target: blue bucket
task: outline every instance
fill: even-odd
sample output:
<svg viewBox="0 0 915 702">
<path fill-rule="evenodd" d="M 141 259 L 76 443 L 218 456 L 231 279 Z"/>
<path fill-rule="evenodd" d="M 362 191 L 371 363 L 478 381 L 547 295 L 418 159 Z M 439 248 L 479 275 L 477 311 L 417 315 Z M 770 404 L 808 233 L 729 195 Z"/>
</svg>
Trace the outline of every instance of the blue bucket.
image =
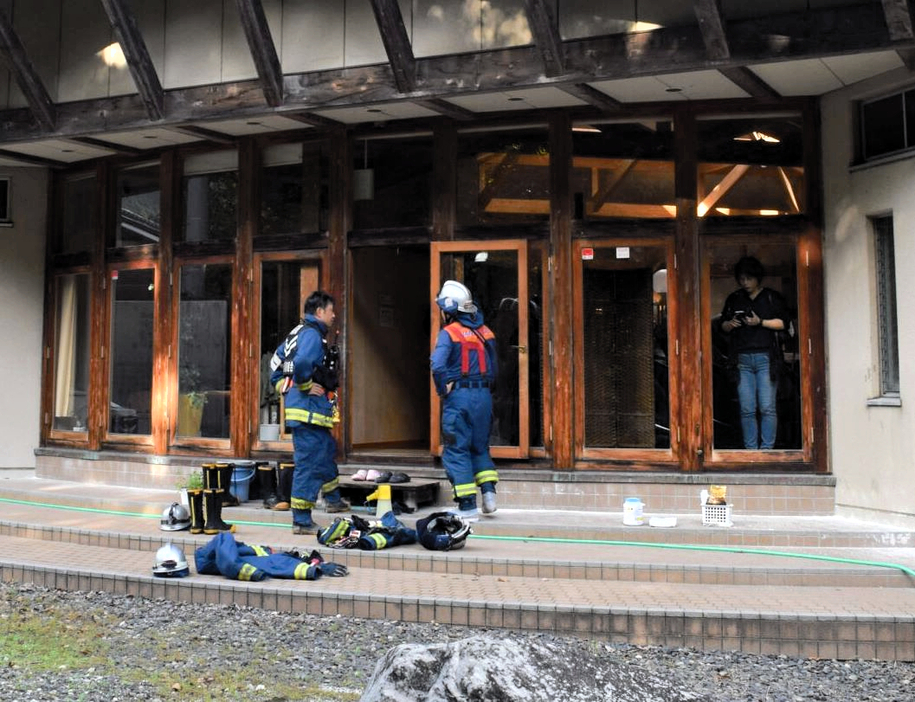
<svg viewBox="0 0 915 702">
<path fill-rule="evenodd" d="M 241 502 L 246 502 L 249 498 L 249 485 L 255 474 L 256 467 L 253 462 L 236 462 L 231 478 L 230 493 L 236 497 Z"/>
</svg>

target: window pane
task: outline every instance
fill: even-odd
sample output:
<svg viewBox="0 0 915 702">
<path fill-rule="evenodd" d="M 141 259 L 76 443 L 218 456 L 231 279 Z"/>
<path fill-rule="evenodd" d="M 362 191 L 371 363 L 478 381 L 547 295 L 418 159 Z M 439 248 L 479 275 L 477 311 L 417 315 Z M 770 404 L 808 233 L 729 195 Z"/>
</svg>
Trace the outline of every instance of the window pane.
<svg viewBox="0 0 915 702">
<path fill-rule="evenodd" d="M 674 136 L 671 121 L 644 120 L 638 123 L 607 124 L 603 123 L 578 124 L 573 129 L 573 168 L 574 219 L 595 220 L 610 217 L 627 217 L 668 218 L 676 216 L 676 200 L 674 186 L 673 141 Z"/>
<path fill-rule="evenodd" d="M 179 348 L 178 353 L 179 375 L 179 400 L 178 435 L 229 438 L 229 426 L 231 390 L 230 378 L 232 269 L 229 264 L 183 265 L 180 276 Z"/>
<path fill-rule="evenodd" d="M 148 435 L 152 432 L 150 419 L 153 359 L 154 299 L 154 269 L 138 269 L 132 270 L 113 271 L 111 278 L 112 305 L 111 340 L 110 395 L 108 429 L 112 434 L 137 434 Z"/>
<path fill-rule="evenodd" d="M 899 371 L 897 309 L 895 265 L 895 253 L 892 217 L 882 217 L 874 220 L 874 227 L 876 254 L 876 282 L 878 313 L 881 384 L 881 395 L 899 393 Z"/>
<path fill-rule="evenodd" d="M 91 251 L 97 225 L 96 190 L 96 179 L 94 175 L 89 175 L 66 180 L 63 184 L 63 202 L 62 229 L 60 236 L 59 252 L 65 254 Z"/>
<path fill-rule="evenodd" d="M 358 140 L 355 144 L 353 156 L 353 189 L 354 225 L 358 230 L 385 227 L 426 226 L 431 225 L 432 137 L 371 140 Z"/>
<path fill-rule="evenodd" d="M 261 172 L 261 217 L 259 235 L 299 233 L 314 233 L 327 230 L 328 198 L 328 159 L 325 146 L 321 144 L 284 144 L 267 148 L 264 152 L 263 165 Z"/>
<path fill-rule="evenodd" d="M 903 102 L 901 94 L 891 96 L 862 105 L 862 134 L 865 159 L 873 158 L 880 155 L 898 151 L 906 147 L 903 114 Z"/>
<path fill-rule="evenodd" d="M 548 132 L 544 129 L 494 131 L 459 134 L 457 188 L 457 223 L 465 226 L 531 223 L 547 221 L 550 211 L 549 165 Z"/>
<path fill-rule="evenodd" d="M 235 238 L 237 227 L 237 151 L 224 151 L 188 157 L 184 164 L 183 192 L 185 207 L 184 240 L 189 242 Z"/>
<path fill-rule="evenodd" d="M 715 449 L 771 448 L 780 449 L 798 449 L 802 447 L 800 383 L 802 370 L 798 350 L 798 298 L 795 245 L 791 244 L 718 244 L 709 248 L 710 293 L 712 356 L 714 444 Z M 745 257 L 752 257 L 761 264 L 760 291 L 748 295 L 735 279 L 735 265 Z M 779 332 L 743 323 L 751 311 L 759 318 L 772 319 L 780 308 L 787 328 Z M 721 323 L 735 318 L 741 321 L 741 326 L 726 332 Z"/>
<path fill-rule="evenodd" d="M 80 432 L 87 432 L 90 347 L 90 278 L 88 274 L 60 275 L 56 282 L 56 327 L 54 414 L 53 429 Z"/>
<path fill-rule="evenodd" d="M 543 369 L 544 357 L 543 352 L 544 324 L 548 322 L 544 317 L 544 301 L 543 286 L 544 264 L 548 256 L 549 242 L 539 241 L 529 243 L 528 262 L 528 291 L 529 295 L 528 336 L 530 427 L 529 441 L 532 447 L 544 447 L 544 394 Z"/>
<path fill-rule="evenodd" d="M 582 300 L 585 405 L 585 446 L 591 448 L 669 448 L 670 440 L 667 308 L 667 248 L 659 246 L 595 247 L 592 260 L 582 260 Z"/>
<path fill-rule="evenodd" d="M 118 213 L 116 243 L 118 247 L 158 243 L 160 232 L 160 200 L 159 163 L 137 167 L 119 172 L 117 185 Z"/>
<path fill-rule="evenodd" d="M 700 161 L 698 179 L 698 216 L 785 215 L 803 212 L 806 204 L 803 152 L 802 122 L 799 116 L 709 120 L 698 123 Z"/>
</svg>

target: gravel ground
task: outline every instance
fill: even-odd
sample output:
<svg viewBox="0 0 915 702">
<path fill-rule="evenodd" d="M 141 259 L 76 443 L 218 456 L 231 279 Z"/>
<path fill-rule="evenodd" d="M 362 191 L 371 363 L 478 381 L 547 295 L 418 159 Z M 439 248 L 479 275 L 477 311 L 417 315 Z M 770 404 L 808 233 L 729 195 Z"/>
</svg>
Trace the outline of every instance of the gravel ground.
<svg viewBox="0 0 915 702">
<path fill-rule="evenodd" d="M 410 642 L 442 643 L 482 633 L 481 629 L 279 613 L 233 606 L 187 604 L 93 592 L 64 592 L 26 585 L 0 584 L 0 700 L 15 702 L 163 700 L 244 700 L 252 702 L 281 702 L 285 700 L 357 701 L 381 654 L 393 645 Z M 915 664 L 858 661 L 844 662 L 602 643 L 571 638 L 490 630 L 490 635 L 523 640 L 540 639 L 563 647 L 571 657 L 581 652 L 632 665 L 669 680 L 673 687 L 710 701 L 741 701 L 867 700 L 873 702 L 915 700 Z"/>
</svg>

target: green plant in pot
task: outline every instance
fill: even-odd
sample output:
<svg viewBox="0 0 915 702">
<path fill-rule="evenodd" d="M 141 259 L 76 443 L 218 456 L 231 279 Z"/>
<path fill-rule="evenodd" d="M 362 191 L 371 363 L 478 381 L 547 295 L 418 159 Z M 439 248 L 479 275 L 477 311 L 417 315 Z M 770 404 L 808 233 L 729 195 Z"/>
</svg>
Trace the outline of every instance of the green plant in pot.
<svg viewBox="0 0 915 702">
<path fill-rule="evenodd" d="M 178 436 L 199 436 L 203 410 L 207 400 L 207 394 L 201 390 L 200 371 L 196 366 L 189 364 L 179 364 L 179 396 L 178 419 Z"/>
</svg>

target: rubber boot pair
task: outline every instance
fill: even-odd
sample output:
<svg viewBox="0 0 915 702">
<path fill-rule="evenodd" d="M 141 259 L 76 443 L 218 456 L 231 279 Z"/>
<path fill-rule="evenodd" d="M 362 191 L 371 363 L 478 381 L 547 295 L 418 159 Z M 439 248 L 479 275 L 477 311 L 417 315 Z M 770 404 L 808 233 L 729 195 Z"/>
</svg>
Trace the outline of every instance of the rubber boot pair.
<svg viewBox="0 0 915 702">
<path fill-rule="evenodd" d="M 290 462 L 281 462 L 278 467 L 276 492 L 278 501 L 272 509 L 275 511 L 288 511 L 290 508 L 291 492 L 292 488 L 295 464 Z"/>
<path fill-rule="evenodd" d="M 195 534 L 204 533 L 210 535 L 217 534 L 224 531 L 235 532 L 235 525 L 224 522 L 221 517 L 222 503 L 221 491 L 205 489 L 188 490 L 189 504 L 189 510 L 191 518 L 190 533 Z"/>
<path fill-rule="evenodd" d="M 222 506 L 237 506 L 241 503 L 229 490 L 234 467 L 232 463 L 208 463 L 202 465 L 204 489 L 217 490 L 222 496 Z"/>
<path fill-rule="evenodd" d="M 263 508 L 266 509 L 274 510 L 280 501 L 277 492 L 277 472 L 275 466 L 269 462 L 256 462 L 258 482 L 260 493 L 263 498 Z"/>
</svg>

